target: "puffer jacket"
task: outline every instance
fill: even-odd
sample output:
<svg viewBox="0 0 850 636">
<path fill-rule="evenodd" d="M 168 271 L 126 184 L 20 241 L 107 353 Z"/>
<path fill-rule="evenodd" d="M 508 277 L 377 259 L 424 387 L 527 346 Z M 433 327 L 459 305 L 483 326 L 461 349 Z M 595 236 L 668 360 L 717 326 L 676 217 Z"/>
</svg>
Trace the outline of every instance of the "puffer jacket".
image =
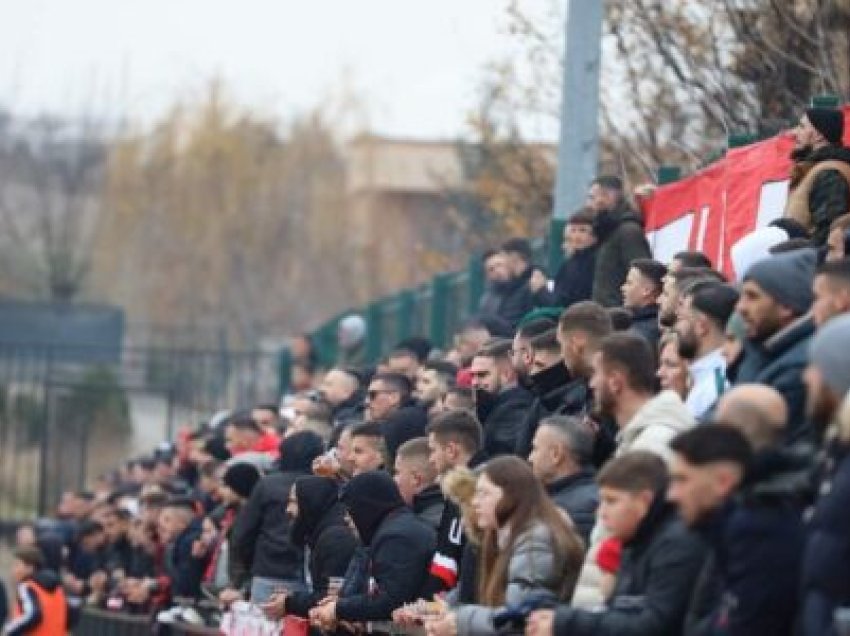
<svg viewBox="0 0 850 636">
<path fill-rule="evenodd" d="M 550 530 L 541 523 L 536 523 L 516 539 L 508 566 L 507 585 L 505 593 L 505 606 L 517 606 L 531 596 L 538 597 L 549 597 L 554 602 L 568 598 L 571 592 L 570 578 L 574 581 L 577 571 L 569 572 L 568 563 L 557 562 L 552 549 L 552 538 Z M 482 636 L 495 634 L 496 630 L 493 624 L 493 617 L 502 608 L 497 608 L 478 605 L 462 605 L 456 611 L 458 636 Z"/>
<path fill-rule="evenodd" d="M 659 496 L 633 538 L 625 544 L 616 586 L 603 611 L 591 611 L 564 606 L 555 612 L 554 636 L 676 636 L 681 634 L 690 596 L 706 555 L 706 550 L 700 539 L 686 529 L 670 507 L 663 503 L 663 496 Z"/>
</svg>

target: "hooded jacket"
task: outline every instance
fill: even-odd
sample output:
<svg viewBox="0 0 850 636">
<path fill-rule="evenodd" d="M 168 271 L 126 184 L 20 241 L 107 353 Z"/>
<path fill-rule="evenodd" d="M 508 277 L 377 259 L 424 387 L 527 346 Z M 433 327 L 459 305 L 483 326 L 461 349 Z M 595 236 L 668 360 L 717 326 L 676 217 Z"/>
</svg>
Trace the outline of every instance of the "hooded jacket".
<svg viewBox="0 0 850 636">
<path fill-rule="evenodd" d="M 665 390 L 646 402 L 618 434 L 616 455 L 620 455 L 633 450 L 644 450 L 652 452 L 669 461 L 672 455 L 668 445 L 675 436 L 695 425 L 695 420 L 677 394 L 670 390 Z"/>
<path fill-rule="evenodd" d="M 358 542 L 344 519 L 345 508 L 338 499 L 338 487 L 335 481 L 326 477 L 306 476 L 296 482 L 296 497 L 298 504 L 298 518 L 292 523 L 291 535 L 293 543 L 301 549 L 309 547 L 309 566 L 313 590 L 290 593 L 286 601 L 286 612 L 306 618 L 310 609 L 327 595 L 329 579 L 333 577 L 344 577 Z"/>
<path fill-rule="evenodd" d="M 489 457 L 505 454 L 513 454 L 516 449 L 522 426 L 527 413 L 533 402 L 533 397 L 530 392 L 519 386 L 514 386 L 501 392 L 493 398 L 491 403 L 486 405 L 478 404 L 477 409 L 484 432 L 484 449 Z"/>
<path fill-rule="evenodd" d="M 711 549 L 711 556 L 703 568 L 686 623 L 687 636 L 723 634 L 734 636 L 784 636 L 793 634 L 799 589 L 800 566 L 805 537 L 802 514 L 813 495 L 813 454 L 808 448 L 783 449 L 764 451 L 756 455 L 746 481 L 737 496 L 701 521 L 694 529 Z"/>
<path fill-rule="evenodd" d="M 672 509 L 664 501 L 664 495 L 658 495 L 649 512 L 640 525 L 634 537 L 623 545 L 623 554 L 615 588 L 603 611 L 595 612 L 563 606 L 556 610 L 554 629 L 555 636 L 674 636 L 680 634 L 692 589 L 705 557 L 706 550 L 699 538 L 685 528 Z"/>
<path fill-rule="evenodd" d="M 605 307 L 613 307 L 622 305 L 621 287 L 626 278 L 632 261 L 639 258 L 651 258 L 652 254 L 644 232 L 642 217 L 623 200 L 615 209 L 599 212 L 594 219 L 594 230 L 598 243 L 594 272 L 592 299 Z"/>
<path fill-rule="evenodd" d="M 588 395 L 586 382 L 579 380 L 574 380 L 563 362 L 561 362 L 531 376 L 531 391 L 536 397 L 526 414 L 520 427 L 515 453 L 526 459 L 531 451 L 533 439 L 541 420 L 549 415 L 578 415 L 586 410 Z"/>
<path fill-rule="evenodd" d="M 388 620 L 395 609 L 418 597 L 425 581 L 435 546 L 435 531 L 421 521 L 405 506 L 397 487 L 390 476 L 381 470 L 356 475 L 343 490 L 341 498 L 356 527 L 362 543 L 369 550 L 366 566 L 368 581 L 367 586 L 340 598 L 336 606 L 337 619 L 356 622 Z"/>
<path fill-rule="evenodd" d="M 812 318 L 807 315 L 799 318 L 761 343 L 750 340 L 745 341 L 742 361 L 737 369 L 735 380 L 736 384 L 749 383 L 758 383 L 771 386 L 781 393 L 788 407 L 788 425 L 786 429 L 786 445 L 801 441 L 813 441 L 813 431 L 806 421 L 805 414 L 806 391 L 802 378 L 803 372 L 808 362 L 808 350 L 815 328 Z"/>
<path fill-rule="evenodd" d="M 233 527 L 232 547 L 246 563 L 250 563 L 252 576 L 280 579 L 292 579 L 299 580 L 303 578 L 303 552 L 293 544 L 290 538 L 290 521 L 286 512 L 286 502 L 293 484 L 301 476 L 309 474 L 313 460 L 323 452 L 323 442 L 319 436 L 309 431 L 303 431 L 286 438 L 281 442 L 278 472 L 263 477 L 256 485 L 250 497 L 243 507 Z"/>
</svg>

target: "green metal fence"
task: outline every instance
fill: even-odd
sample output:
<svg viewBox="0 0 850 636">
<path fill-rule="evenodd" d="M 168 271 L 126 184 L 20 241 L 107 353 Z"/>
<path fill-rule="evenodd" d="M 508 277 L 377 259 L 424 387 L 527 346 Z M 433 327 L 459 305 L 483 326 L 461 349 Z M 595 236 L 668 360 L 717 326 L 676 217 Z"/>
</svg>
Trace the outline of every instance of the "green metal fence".
<svg viewBox="0 0 850 636">
<path fill-rule="evenodd" d="M 313 332 L 312 337 L 323 366 L 332 366 L 338 358 L 337 341 L 337 330 L 340 319 L 352 313 L 357 313 L 365 319 L 367 325 L 366 346 L 366 362 L 372 364 L 388 354 L 395 344 L 407 337 L 415 335 L 427 336 L 438 348 L 448 348 L 454 335 L 476 312 L 485 286 L 483 265 L 479 254 L 470 257 L 466 268 L 460 271 L 437 274 L 427 283 L 377 299 L 363 308 L 354 308 L 336 315 Z M 535 264 L 543 266 L 554 273 L 561 261 L 561 239 L 565 220 L 552 220 L 547 238 L 532 241 Z"/>
</svg>

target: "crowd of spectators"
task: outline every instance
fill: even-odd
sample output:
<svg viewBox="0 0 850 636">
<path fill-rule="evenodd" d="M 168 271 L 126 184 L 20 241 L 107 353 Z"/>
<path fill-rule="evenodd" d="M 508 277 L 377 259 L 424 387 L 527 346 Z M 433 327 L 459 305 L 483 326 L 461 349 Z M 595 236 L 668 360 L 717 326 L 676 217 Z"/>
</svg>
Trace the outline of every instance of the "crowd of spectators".
<svg viewBox="0 0 850 636">
<path fill-rule="evenodd" d="M 19 527 L 8 634 L 62 634 L 83 606 L 143 615 L 162 627 L 179 623 L 215 626 L 232 604 L 246 600 L 271 620 L 298 618 L 315 631 L 423 632 L 430 636 L 480 636 L 502 632 L 538 636 L 718 634 L 780 636 L 848 633 L 850 605 L 850 327 L 849 182 L 833 165 L 843 157 L 833 111 L 808 110 L 795 132 L 797 169 L 787 217 L 771 227 L 772 242 L 730 281 L 702 252 L 682 251 L 665 264 L 653 259 L 637 212 L 616 177 L 600 176 L 590 188 L 587 207 L 569 219 L 564 232 L 565 263 L 551 278 L 533 264 L 528 241 L 513 238 L 483 256 L 488 285 L 477 315 L 458 332 L 450 349 L 440 352 L 421 336 L 404 340 L 373 368 L 355 365 L 362 322 L 344 319 L 339 330 L 346 360 L 320 373 L 307 336 L 293 344 L 297 391 L 278 403 L 219 413 L 146 456 L 132 459 L 84 492 L 66 492 L 53 517 Z"/>
</svg>

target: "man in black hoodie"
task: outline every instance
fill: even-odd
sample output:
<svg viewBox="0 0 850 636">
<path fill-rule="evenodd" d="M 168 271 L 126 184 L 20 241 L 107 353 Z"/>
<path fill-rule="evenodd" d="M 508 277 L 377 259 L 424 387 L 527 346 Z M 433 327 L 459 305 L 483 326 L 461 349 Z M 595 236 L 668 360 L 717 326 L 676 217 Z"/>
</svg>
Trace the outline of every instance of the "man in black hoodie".
<svg viewBox="0 0 850 636">
<path fill-rule="evenodd" d="M 582 209 L 567 219 L 564 229 L 563 244 L 565 259 L 555 275 L 552 292 L 547 289 L 547 281 L 540 271 L 535 271 L 531 278 L 530 284 L 534 294 L 535 305 L 567 308 L 577 302 L 591 299 L 592 295 L 597 249 L 596 237 L 593 232 L 593 215 L 590 210 Z"/>
<path fill-rule="evenodd" d="M 610 460 L 596 478 L 600 488 L 600 517 L 607 530 L 624 545 L 615 588 L 602 611 L 591 611 L 560 605 L 556 611 L 545 610 L 534 612 L 529 619 L 526 636 L 618 636 L 624 634 L 631 636 L 671 636 L 680 634 L 693 587 L 706 554 L 700 540 L 686 529 L 666 502 L 667 472 L 663 461 L 656 454 L 643 451 L 632 451 Z"/>
<path fill-rule="evenodd" d="M 811 231 L 813 244 L 818 248 L 826 244 L 831 225 L 837 218 L 850 212 L 850 149 L 842 146 L 844 127 L 844 117 L 840 110 L 820 108 L 806 109 L 793 133 L 795 146 L 791 156 L 795 163 L 792 171 L 789 196 L 786 205 L 785 216 L 792 218 Z"/>
<path fill-rule="evenodd" d="M 510 274 L 510 280 L 495 286 L 496 290 L 501 293 L 501 301 L 498 308 L 497 316 L 508 330 L 512 331 L 524 316 L 535 307 L 534 295 L 530 283 L 534 270 L 532 263 L 532 252 L 530 244 L 526 239 L 515 238 L 507 241 L 501 246 L 501 253 L 505 261 Z"/>
<path fill-rule="evenodd" d="M 276 619 L 288 613 L 307 619 L 309 611 L 328 595 L 331 578 L 343 578 L 358 543 L 345 518 L 345 509 L 338 497 L 338 485 L 336 481 L 327 477 L 305 476 L 296 481 L 289 495 L 287 510 L 292 519 L 291 538 L 294 544 L 302 550 L 309 548 L 309 566 L 312 584 L 310 590 L 277 593 L 264 608 L 269 617 Z"/>
<path fill-rule="evenodd" d="M 643 221 L 638 212 L 631 208 L 625 197 L 622 180 L 617 176 L 598 176 L 591 185 L 588 195 L 588 208 L 594 212 L 594 231 L 599 245 L 596 256 L 592 299 L 605 307 L 620 306 L 622 298 L 620 289 L 625 280 L 632 262 L 639 258 L 651 258 L 652 254 L 644 232 Z"/>
<path fill-rule="evenodd" d="M 517 385 L 517 376 L 510 358 L 511 340 L 493 339 L 473 357 L 471 368 L 472 384 L 478 418 L 484 429 L 484 449 L 489 457 L 504 454 L 514 454 L 526 412 L 531 406 L 533 397 L 529 391 Z"/>
<path fill-rule="evenodd" d="M 368 549 L 368 559 L 365 570 L 366 574 L 357 589 L 350 590 L 346 581 L 346 592 L 340 599 L 328 599 L 310 612 L 311 622 L 326 628 L 339 621 L 355 623 L 390 620 L 393 610 L 418 597 L 426 578 L 428 566 L 435 548 L 435 533 L 405 506 L 397 487 L 389 475 L 381 470 L 355 476 L 341 493 L 341 498 L 362 542 Z"/>
<path fill-rule="evenodd" d="M 232 537 L 232 546 L 246 563 L 251 563 L 251 600 L 255 603 L 264 603 L 278 586 L 292 591 L 303 590 L 305 586 L 303 567 L 303 552 L 293 544 L 290 538 L 290 522 L 285 507 L 293 483 L 300 477 L 310 473 L 313 460 L 323 453 L 323 442 L 317 434 L 309 431 L 303 431 L 285 438 L 281 443 L 277 471 L 261 479 L 254 489 L 234 525 Z"/>
</svg>

